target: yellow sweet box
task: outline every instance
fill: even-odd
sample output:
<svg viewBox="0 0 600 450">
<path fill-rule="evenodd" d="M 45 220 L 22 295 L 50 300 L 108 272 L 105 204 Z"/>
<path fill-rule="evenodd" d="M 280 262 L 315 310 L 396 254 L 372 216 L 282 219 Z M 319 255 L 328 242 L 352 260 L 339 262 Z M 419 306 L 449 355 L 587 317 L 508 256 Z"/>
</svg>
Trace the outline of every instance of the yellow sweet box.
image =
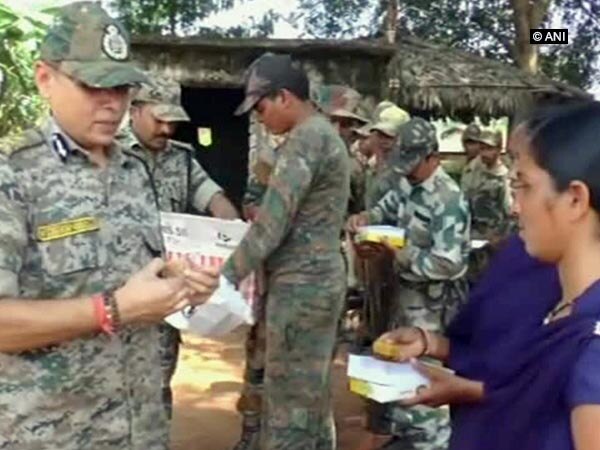
<svg viewBox="0 0 600 450">
<path fill-rule="evenodd" d="M 380 243 L 386 242 L 393 246 L 393 247 L 400 248 L 404 247 L 405 243 L 405 231 L 397 227 L 382 225 L 380 226 L 368 226 L 360 228 L 355 238 L 355 242 L 360 244 L 365 242 Z"/>
<path fill-rule="evenodd" d="M 353 393 L 376 401 L 379 403 L 386 403 L 401 400 L 415 395 L 415 390 L 411 388 L 407 389 L 396 386 L 384 385 L 379 384 L 355 378 L 349 378 L 349 390 Z"/>
<path fill-rule="evenodd" d="M 389 359 L 396 360 L 400 359 L 400 349 L 398 345 L 386 339 L 377 339 L 373 345 L 373 352 L 377 355 L 384 358 Z"/>
</svg>

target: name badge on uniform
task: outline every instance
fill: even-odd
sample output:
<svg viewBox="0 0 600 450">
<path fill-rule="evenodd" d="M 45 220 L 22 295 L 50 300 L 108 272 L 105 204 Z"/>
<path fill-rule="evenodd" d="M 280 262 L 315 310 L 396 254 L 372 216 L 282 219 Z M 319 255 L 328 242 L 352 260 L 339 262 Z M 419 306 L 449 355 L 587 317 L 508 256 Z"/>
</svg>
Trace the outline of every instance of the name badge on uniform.
<svg viewBox="0 0 600 450">
<path fill-rule="evenodd" d="M 100 228 L 98 219 L 93 217 L 83 217 L 75 219 L 44 225 L 38 227 L 36 233 L 37 241 L 46 242 L 61 239 L 75 235 L 82 234 L 99 230 Z"/>
</svg>

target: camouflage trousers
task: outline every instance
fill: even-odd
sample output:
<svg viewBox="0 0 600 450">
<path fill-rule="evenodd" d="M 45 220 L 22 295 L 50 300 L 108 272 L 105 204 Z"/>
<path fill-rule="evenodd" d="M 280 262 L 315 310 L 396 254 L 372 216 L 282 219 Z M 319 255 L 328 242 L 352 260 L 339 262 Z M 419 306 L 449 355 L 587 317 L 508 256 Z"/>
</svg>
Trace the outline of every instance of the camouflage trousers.
<svg viewBox="0 0 600 450">
<path fill-rule="evenodd" d="M 263 295 L 259 301 L 256 313 L 256 322 L 249 331 L 246 339 L 245 348 L 245 355 L 246 359 L 244 375 L 244 380 L 241 394 L 236 406 L 238 412 L 245 416 L 255 416 L 259 415 L 262 409 L 262 399 L 264 384 L 265 358 L 266 344 L 266 321 L 265 312 L 267 296 Z"/>
<path fill-rule="evenodd" d="M 364 305 L 363 316 L 365 323 L 368 341 L 372 342 L 388 330 L 390 313 L 392 312 L 392 300 L 395 296 L 397 285 L 396 277 L 393 268 L 393 260 L 387 255 L 384 254 L 378 257 L 370 259 L 359 259 L 360 265 L 360 277 L 365 288 L 367 299 Z"/>
<path fill-rule="evenodd" d="M 359 268 L 360 260 L 357 255 L 354 246 L 353 242 L 352 235 L 346 232 L 344 240 L 343 247 L 344 252 L 343 253 L 345 258 L 347 275 L 346 282 L 348 288 L 356 288 L 360 286 L 359 273 Z"/>
<path fill-rule="evenodd" d="M 181 340 L 181 336 L 179 330 L 165 323 L 159 324 L 160 340 L 160 350 L 162 377 L 162 399 L 167 417 L 170 421 L 172 417 L 173 400 L 171 384 L 172 379 L 175 372 L 178 359 Z"/>
<path fill-rule="evenodd" d="M 389 330 L 403 326 L 420 326 L 429 331 L 443 332 L 467 297 L 467 284 L 466 279 L 452 281 L 425 283 L 415 283 L 399 280 L 397 292 L 393 300 L 393 309 L 388 326 Z M 379 434 L 392 434 L 399 448 L 409 450 L 443 450 L 447 448 L 450 432 L 449 410 L 445 408 L 431 408 L 424 406 L 404 407 L 394 403 L 384 404 L 369 402 L 367 406 L 368 416 L 368 428 L 373 432 Z"/>
<path fill-rule="evenodd" d="M 344 300 L 345 290 L 344 274 L 340 271 L 337 275 L 324 277 L 326 284 L 318 286 L 313 283 L 270 283 L 266 311 L 266 344 L 263 403 L 261 429 L 261 450 L 332 450 L 336 448 L 330 388 L 332 355 L 336 339 L 337 326 Z"/>
</svg>

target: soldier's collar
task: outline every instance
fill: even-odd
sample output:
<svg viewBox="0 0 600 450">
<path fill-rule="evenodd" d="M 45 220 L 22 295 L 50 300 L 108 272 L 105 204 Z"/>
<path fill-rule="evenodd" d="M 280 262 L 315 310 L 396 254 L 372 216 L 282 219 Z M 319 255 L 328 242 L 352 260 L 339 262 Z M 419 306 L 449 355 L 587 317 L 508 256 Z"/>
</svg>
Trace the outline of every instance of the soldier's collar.
<svg viewBox="0 0 600 450">
<path fill-rule="evenodd" d="M 134 133 L 130 126 L 123 130 L 117 135 L 117 139 L 123 146 L 127 151 L 131 151 L 141 156 L 143 156 L 145 152 L 143 147 Z"/>
<path fill-rule="evenodd" d="M 79 156 L 89 160 L 90 155 L 90 151 L 77 144 L 60 126 L 52 116 L 44 128 L 44 133 L 48 140 L 48 143 L 54 155 L 64 164 L 73 156 Z M 125 163 L 122 152 L 119 146 L 115 144 L 116 145 L 112 145 L 108 157 L 112 165 L 113 161 L 123 164 Z"/>
<path fill-rule="evenodd" d="M 428 178 L 418 185 L 419 186 L 423 189 L 429 193 L 434 193 L 436 189 L 435 185 L 435 181 L 436 179 L 440 174 L 442 170 L 443 170 L 441 166 L 438 166 L 434 171 Z"/>
<path fill-rule="evenodd" d="M 45 128 L 44 133 L 48 140 L 48 145 L 55 156 L 63 163 L 64 163 L 78 151 L 83 156 L 88 157 L 89 153 L 79 146 L 73 140 L 62 128 L 57 122 L 54 117 L 51 116 L 48 121 Z"/>
<path fill-rule="evenodd" d="M 128 150 L 133 150 L 139 155 L 152 160 L 154 159 L 154 153 L 143 145 L 143 144 L 137 136 L 134 131 L 131 125 L 129 125 L 124 138 L 125 145 Z M 167 140 L 166 148 L 156 154 L 159 155 L 172 151 L 173 143 L 174 142 L 170 139 Z"/>
<path fill-rule="evenodd" d="M 505 176 L 507 175 L 509 171 L 508 169 L 501 159 L 499 159 L 494 167 L 490 168 L 482 162 L 482 164 L 483 170 L 493 175 L 498 176 Z"/>
</svg>

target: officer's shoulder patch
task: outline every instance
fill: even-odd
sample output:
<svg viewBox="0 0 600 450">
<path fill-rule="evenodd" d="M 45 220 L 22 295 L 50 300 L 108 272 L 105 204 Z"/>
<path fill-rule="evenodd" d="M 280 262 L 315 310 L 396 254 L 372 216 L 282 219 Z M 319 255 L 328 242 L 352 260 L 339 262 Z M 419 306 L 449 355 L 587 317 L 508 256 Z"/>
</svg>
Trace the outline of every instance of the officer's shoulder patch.
<svg viewBox="0 0 600 450">
<path fill-rule="evenodd" d="M 190 144 L 185 142 L 175 140 L 171 140 L 169 141 L 173 148 L 180 150 L 190 151 L 193 152 L 195 151 L 194 147 Z"/>
</svg>

